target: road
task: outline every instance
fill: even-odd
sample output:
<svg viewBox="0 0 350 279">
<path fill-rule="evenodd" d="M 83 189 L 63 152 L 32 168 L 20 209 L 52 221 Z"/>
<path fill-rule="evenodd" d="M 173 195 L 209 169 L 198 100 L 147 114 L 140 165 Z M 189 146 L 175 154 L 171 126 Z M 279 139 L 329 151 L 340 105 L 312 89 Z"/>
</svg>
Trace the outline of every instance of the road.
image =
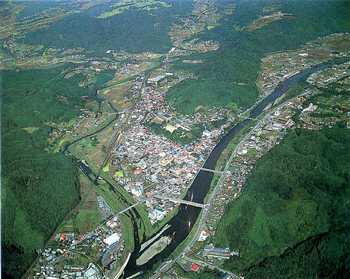
<svg viewBox="0 0 350 279">
<path fill-rule="evenodd" d="M 196 207 L 204 208 L 207 205 L 203 204 L 194 202 L 186 200 L 179 199 L 166 196 L 156 195 L 153 196 L 156 198 L 162 200 L 168 200 L 175 203 L 185 204 Z"/>
<path fill-rule="evenodd" d="M 198 225 L 196 231 L 192 237 L 189 234 L 190 240 L 188 245 L 184 248 L 183 252 L 178 255 L 174 260 L 167 263 L 167 267 L 174 264 L 178 260 L 182 257 L 187 257 L 185 254 L 190 250 L 192 246 L 196 243 L 201 231 L 203 230 L 203 226 L 208 215 L 210 209 L 212 205 L 212 202 L 218 192 L 221 188 L 223 184 L 226 175 L 230 173 L 229 168 L 232 162 L 233 158 L 234 158 L 241 143 L 249 136 L 251 132 L 249 132 L 240 142 L 236 147 L 230 156 L 225 166 L 224 170 L 221 171 L 222 174 L 214 190 L 210 193 L 207 202 L 208 205 L 204 207 L 199 218 Z M 158 268 L 150 279 L 156 279 L 160 277 L 163 269 Z M 213 267 L 222 272 L 228 273 L 228 272 L 218 267 Z M 240 277 L 232 273 L 235 279 Z M 203 171 L 200 169 L 197 174 L 201 171 Z"/>
<path fill-rule="evenodd" d="M 183 252 L 178 255 L 173 261 L 168 261 L 167 267 L 173 264 L 181 258 L 186 258 L 192 260 L 185 255 L 197 241 L 199 237 L 200 233 L 203 229 L 203 226 L 208 215 L 210 208 L 212 205 L 212 201 L 222 186 L 225 178 L 225 174 L 229 173 L 229 168 L 232 162 L 233 158 L 234 158 L 241 143 L 249 136 L 251 132 L 249 132 L 240 142 L 236 147 L 230 156 L 228 160 L 222 173 L 224 173 L 220 178 L 216 186 L 213 191 L 209 196 L 208 201 L 208 206 L 204 207 L 198 224 L 197 229 L 193 236 L 192 236 L 189 244 L 184 248 Z M 200 264 L 209 266 L 218 270 L 222 272 L 230 274 L 234 279 L 239 279 L 240 277 L 234 274 L 219 267 L 210 264 L 202 261 Z M 149 278 L 156 279 L 160 277 L 163 269 L 158 269 L 152 277 Z"/>
<path fill-rule="evenodd" d="M 140 203 L 138 202 L 128 207 L 117 213 L 115 214 L 118 215 L 122 214 L 135 207 Z"/>
<path fill-rule="evenodd" d="M 215 197 L 219 191 L 222 187 L 225 177 L 225 173 L 228 173 L 231 164 L 233 159 L 235 156 L 240 144 L 238 144 L 226 163 L 224 170 L 222 171 L 224 174 L 220 176 L 220 178 L 216 186 L 213 191 L 209 194 L 209 197 L 207 201 L 208 205 L 209 206 L 205 207 L 201 214 L 197 229 L 190 242 L 186 247 L 183 252 L 182 254 L 184 254 L 188 252 L 192 247 L 195 243 L 199 237 L 200 233 L 203 229 L 203 225 L 205 224 L 205 220 L 207 220 L 207 217 L 210 209 L 212 205 L 212 202 Z"/>
<path fill-rule="evenodd" d="M 64 153 L 68 150 L 70 146 L 86 138 L 92 137 L 93 136 L 101 132 L 109 126 L 115 121 L 118 119 L 119 114 L 115 107 L 109 102 L 108 102 L 110 106 L 115 113 L 116 115 L 107 123 L 103 126 L 97 130 L 91 133 L 85 135 L 77 139 L 76 139 L 65 145 L 62 151 Z"/>
<path fill-rule="evenodd" d="M 115 274 L 114 279 L 119 279 L 120 277 L 121 275 L 122 277 L 125 268 L 130 258 L 131 254 L 132 253 L 128 253 L 128 255 L 126 259 L 116 275 Z"/>
<path fill-rule="evenodd" d="M 253 129 L 251 129 L 242 139 L 237 145 L 234 150 L 231 154 L 228 160 L 225 165 L 223 172 L 222 170 L 223 175 L 221 175 L 219 180 L 213 191 L 209 194 L 209 197 L 207 201 L 208 205 L 202 212 L 195 234 L 193 235 L 189 244 L 187 245 L 182 254 L 179 255 L 178 258 L 190 251 L 194 244 L 196 243 L 201 231 L 204 229 L 205 220 L 207 220 L 207 217 L 212 205 L 212 202 L 215 197 L 222 187 L 225 179 L 225 174 L 226 174 L 230 173 L 229 169 L 233 159 L 237 154 L 237 152 L 244 141 L 251 136 Z M 254 127 L 259 127 L 260 124 L 261 126 L 261 121 L 259 121 L 259 123 Z"/>
<path fill-rule="evenodd" d="M 103 168 L 108 162 L 110 159 L 112 155 L 113 150 L 116 150 L 118 146 L 121 142 L 123 138 L 123 134 L 131 124 L 129 124 L 129 122 L 131 114 L 127 113 L 123 120 L 123 123 L 121 123 L 113 134 L 112 136 L 106 152 L 107 153 L 105 158 L 98 171 L 97 176 L 98 177 L 99 177 Z M 132 102 L 134 106 L 137 102 L 141 99 L 143 90 L 145 86 L 149 76 L 151 72 L 145 72 L 141 87 L 140 88 L 137 95 Z"/>
<path fill-rule="evenodd" d="M 213 200 L 217 194 L 221 190 L 225 178 L 225 174 L 230 173 L 229 169 L 233 159 L 237 154 L 237 152 L 240 148 L 241 144 L 251 137 L 252 133 L 261 126 L 264 121 L 273 113 L 279 109 L 282 104 L 277 106 L 271 110 L 254 126 L 254 128 L 249 131 L 240 141 L 237 145 L 234 150 L 231 154 L 227 162 L 220 178 L 217 184 L 212 193 L 211 192 L 207 201 L 209 206 L 204 208 L 200 217 L 198 225 L 196 231 L 191 238 L 190 242 L 186 246 L 181 254 L 177 257 L 175 261 L 181 258 L 181 257 L 190 260 L 194 262 L 201 263 L 218 270 L 229 274 L 235 278 L 241 278 L 231 272 L 223 270 L 219 267 L 215 266 L 203 261 L 192 259 L 186 256 L 186 253 L 188 253 L 196 242 L 199 237 L 200 233 L 204 228 L 205 221 L 207 218 L 209 212 L 212 205 Z M 305 93 L 300 95 L 301 96 L 307 95 L 309 93 Z"/>
</svg>

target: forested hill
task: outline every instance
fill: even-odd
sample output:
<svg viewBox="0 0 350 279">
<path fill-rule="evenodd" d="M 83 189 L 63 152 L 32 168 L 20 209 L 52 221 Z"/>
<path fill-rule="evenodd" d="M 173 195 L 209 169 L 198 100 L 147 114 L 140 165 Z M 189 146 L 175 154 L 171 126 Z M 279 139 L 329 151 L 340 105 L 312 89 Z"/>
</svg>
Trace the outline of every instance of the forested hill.
<svg viewBox="0 0 350 279">
<path fill-rule="evenodd" d="M 295 49 L 308 42 L 326 35 L 339 32 L 348 32 L 350 28 L 350 1 L 306 1 L 302 0 L 280 1 L 263 0 L 259 1 L 234 0 L 236 6 L 233 15 L 224 17 L 220 22 L 219 26 L 201 33 L 201 38 L 207 40 L 213 40 L 220 43 L 220 47 L 217 51 L 192 55 L 186 58 L 206 62 L 204 63 L 190 64 L 178 62 L 176 68 L 194 73 L 197 79 L 188 79 L 171 89 L 167 95 L 168 102 L 181 112 L 186 113 L 193 113 L 198 106 L 226 106 L 232 102 L 241 107 L 247 108 L 255 102 L 258 95 L 258 91 L 255 83 L 260 69 L 261 58 L 273 52 Z M 275 5 L 285 13 L 293 14 L 293 18 L 273 23 L 251 32 L 243 29 L 265 12 L 264 10 Z"/>
<path fill-rule="evenodd" d="M 292 130 L 281 144 L 277 146 L 259 161 L 248 180 L 244 191 L 239 199 L 231 203 L 219 227 L 217 234 L 217 244 L 229 246 L 240 251 L 240 257 L 233 257 L 226 264 L 226 268 L 243 272 L 247 278 L 349 278 L 336 276 L 350 271 L 350 240 L 348 232 L 350 228 L 349 200 L 350 196 L 350 129 L 334 128 L 317 131 L 303 130 Z"/>
<path fill-rule="evenodd" d="M 2 117 L 1 121 L 2 177 L 2 208 L 7 209 L 2 211 L 2 238 L 3 246 L 2 262 L 4 278 L 18 278 L 29 267 L 36 255 L 36 250 L 42 248 L 52 232 L 65 216 L 79 201 L 79 182 L 77 176 L 77 170 L 71 160 L 60 153 L 46 152 L 49 129 L 47 121 L 66 121 L 76 116 L 82 104 L 80 97 L 87 94 L 86 89 L 79 87 L 76 79 L 65 80 L 60 76 L 61 68 L 47 70 L 32 70 L 18 72 L 12 71 L 2 71 Z M 58 101 L 64 98 L 67 102 Z"/>
</svg>

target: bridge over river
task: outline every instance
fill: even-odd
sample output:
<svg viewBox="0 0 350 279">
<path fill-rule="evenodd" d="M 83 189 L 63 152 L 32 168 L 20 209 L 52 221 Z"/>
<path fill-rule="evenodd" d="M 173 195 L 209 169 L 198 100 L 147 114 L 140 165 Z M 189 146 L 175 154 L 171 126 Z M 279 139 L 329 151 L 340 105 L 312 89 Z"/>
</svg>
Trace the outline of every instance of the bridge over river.
<svg viewBox="0 0 350 279">
<path fill-rule="evenodd" d="M 228 133 L 223 136 L 211 152 L 203 166 L 198 172 L 187 193 L 184 200 L 177 200 L 172 198 L 159 196 L 159 198 L 164 198 L 181 204 L 176 215 L 167 223 L 170 227 L 163 232 L 159 237 L 170 236 L 172 240 L 170 244 L 160 253 L 144 264 L 139 267 L 136 263 L 136 259 L 143 253 L 140 251 L 141 243 L 136 244 L 125 271 L 125 278 L 141 271 L 150 270 L 154 264 L 161 261 L 164 262 L 177 247 L 180 244 L 184 241 L 189 234 L 199 215 L 202 209 L 207 207 L 203 204 L 209 190 L 214 174 L 223 172 L 213 171 L 220 156 L 230 142 L 240 131 L 251 123 L 255 119 L 271 104 L 280 97 L 292 86 L 305 79 L 311 74 L 327 67 L 327 66 L 340 62 L 331 61 L 331 62 L 320 64 L 306 69 L 290 77 L 283 81 L 276 87 L 272 93 L 260 101 L 250 112 L 247 118 L 240 122 L 230 129 Z M 193 196 L 190 202 L 188 198 Z"/>
</svg>

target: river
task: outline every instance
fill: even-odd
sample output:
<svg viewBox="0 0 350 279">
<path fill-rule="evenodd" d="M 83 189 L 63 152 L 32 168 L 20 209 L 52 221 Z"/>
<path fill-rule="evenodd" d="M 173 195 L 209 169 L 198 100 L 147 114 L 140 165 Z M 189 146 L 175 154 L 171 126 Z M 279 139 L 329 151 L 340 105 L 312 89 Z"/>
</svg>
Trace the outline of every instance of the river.
<svg viewBox="0 0 350 279">
<path fill-rule="evenodd" d="M 140 252 L 141 244 L 136 242 L 136 246 L 125 269 L 125 278 L 138 272 L 150 270 L 154 264 L 165 260 L 176 248 L 179 244 L 183 242 L 190 232 L 199 215 L 201 208 L 181 204 L 179 207 L 179 212 L 167 223 L 171 226 L 158 237 L 166 236 L 170 236 L 172 239 L 171 243 L 160 253 L 145 264 L 141 266 L 136 266 L 136 260 L 142 253 Z M 288 78 L 280 83 L 271 94 L 262 99 L 250 112 L 248 117 L 234 126 L 221 138 L 208 157 L 203 167 L 210 169 L 215 169 L 216 163 L 221 154 L 233 138 L 254 119 L 258 117 L 263 112 L 266 107 L 280 97 L 292 86 L 305 79 L 310 75 L 326 67 L 331 63 L 322 63 L 304 70 Z M 185 199 L 190 200 L 191 195 L 193 197 L 192 201 L 199 203 L 203 203 L 208 192 L 213 178 L 213 173 L 205 171 L 199 171 L 196 176 L 187 192 Z"/>
</svg>

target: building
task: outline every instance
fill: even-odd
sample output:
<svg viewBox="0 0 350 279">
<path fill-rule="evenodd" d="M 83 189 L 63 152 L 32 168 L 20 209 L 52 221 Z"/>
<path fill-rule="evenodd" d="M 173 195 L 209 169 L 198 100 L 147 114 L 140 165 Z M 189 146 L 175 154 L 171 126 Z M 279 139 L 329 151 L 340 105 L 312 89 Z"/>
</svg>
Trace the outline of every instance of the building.
<svg viewBox="0 0 350 279">
<path fill-rule="evenodd" d="M 104 239 L 103 242 L 109 246 L 110 245 L 114 244 L 114 243 L 119 241 L 120 240 L 120 236 L 119 233 L 113 233 L 113 234 Z"/>
<path fill-rule="evenodd" d="M 165 217 L 166 212 L 160 209 L 154 209 L 149 213 L 149 217 L 151 221 L 151 223 L 154 223 L 161 220 Z"/>
<path fill-rule="evenodd" d="M 168 124 L 165 126 L 165 130 L 166 130 L 171 133 L 172 133 L 178 128 L 170 124 Z"/>
<path fill-rule="evenodd" d="M 172 73 L 165 73 L 165 75 L 159 75 L 153 78 L 149 78 L 147 81 L 148 84 L 151 85 L 156 85 L 156 86 L 163 82 L 164 81 L 165 81 L 169 78 L 173 77 L 175 75 Z"/>
<path fill-rule="evenodd" d="M 157 76 L 153 78 L 149 78 L 147 81 L 148 84 L 153 85 L 157 85 L 162 81 L 166 79 L 166 76 L 164 75 L 161 75 Z"/>
<path fill-rule="evenodd" d="M 229 248 L 219 248 L 215 247 L 212 245 L 206 245 L 204 248 L 203 255 L 207 257 L 214 257 L 219 258 L 228 259 L 233 255 L 237 255 L 238 257 L 239 253 L 237 252 L 231 252 Z"/>
<path fill-rule="evenodd" d="M 192 263 L 191 266 L 191 271 L 196 272 L 200 269 L 200 266 L 198 264 L 194 263 Z"/>
<path fill-rule="evenodd" d="M 202 230 L 199 237 L 198 241 L 205 241 L 209 236 L 209 231 L 207 230 Z"/>
<path fill-rule="evenodd" d="M 115 261 L 119 248 L 120 250 L 121 243 L 117 241 L 117 242 L 114 243 L 106 248 L 104 252 L 102 253 L 101 258 L 101 262 L 104 267 L 106 267 L 108 266 Z"/>
</svg>

